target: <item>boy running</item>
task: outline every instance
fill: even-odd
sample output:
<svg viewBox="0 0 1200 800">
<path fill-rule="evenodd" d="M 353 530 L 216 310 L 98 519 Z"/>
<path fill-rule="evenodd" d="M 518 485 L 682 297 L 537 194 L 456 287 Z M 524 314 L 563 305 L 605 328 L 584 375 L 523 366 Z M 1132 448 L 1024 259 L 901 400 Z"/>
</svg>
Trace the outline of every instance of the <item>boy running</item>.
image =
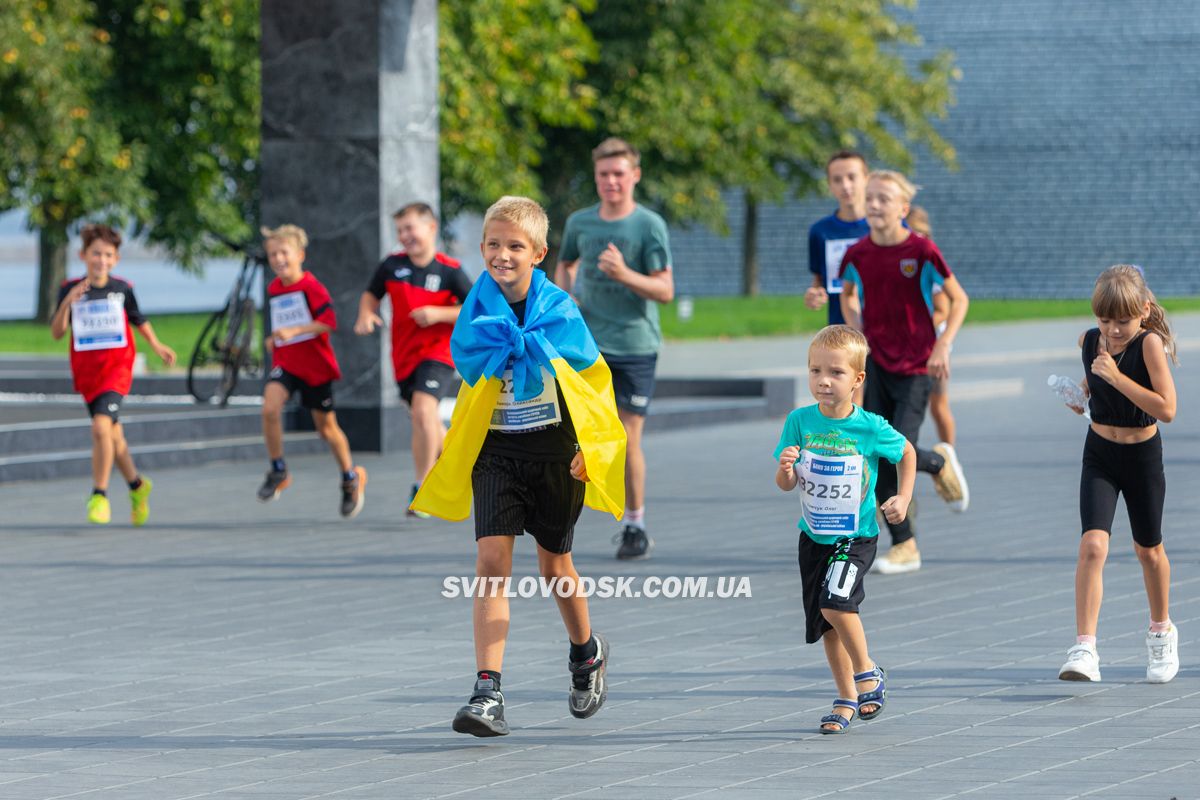
<svg viewBox="0 0 1200 800">
<path fill-rule="evenodd" d="M 812 310 L 818 310 L 823 306 L 828 305 L 828 325 L 841 324 L 845 322 L 839 301 L 843 286 L 839 271 L 843 255 L 849 246 L 870 233 L 865 211 L 866 180 L 869 169 L 865 157 L 858 152 L 843 150 L 833 154 L 827 162 L 826 171 L 827 182 L 830 192 L 837 199 L 838 207 L 834 213 L 819 220 L 811 226 L 808 237 L 809 269 L 812 274 L 812 284 L 805 293 L 805 305 Z"/>
<path fill-rule="evenodd" d="M 110 274 L 119 259 L 120 233 L 107 225 L 90 225 L 83 227 L 80 257 L 86 267 L 86 277 L 65 281 L 59 291 L 57 309 L 50 322 L 53 339 L 60 339 L 71 329 L 70 362 L 76 391 L 82 395 L 91 417 L 93 491 L 87 503 L 87 521 L 94 524 L 109 524 L 112 510 L 106 494 L 114 462 L 129 485 L 132 525 L 145 525 L 149 515 L 148 500 L 153 483 L 138 473 L 119 422 L 122 400 L 130 392 L 136 348 L 131 330 L 135 327 L 154 352 L 168 366 L 175 364 L 176 353 L 158 340 L 150 322 L 141 314 L 131 284 Z"/>
</svg>

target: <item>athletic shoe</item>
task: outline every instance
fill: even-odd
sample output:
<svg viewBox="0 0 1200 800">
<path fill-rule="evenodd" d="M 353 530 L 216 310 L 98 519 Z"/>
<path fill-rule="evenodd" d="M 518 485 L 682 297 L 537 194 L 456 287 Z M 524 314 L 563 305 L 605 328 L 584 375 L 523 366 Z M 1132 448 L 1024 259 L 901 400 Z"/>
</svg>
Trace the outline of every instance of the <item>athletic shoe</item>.
<svg viewBox="0 0 1200 800">
<path fill-rule="evenodd" d="M 131 521 L 134 526 L 142 526 L 147 522 L 149 515 L 149 496 L 154 484 L 148 478 L 142 477 L 140 486 L 134 490 L 130 490 L 131 514 Z"/>
<path fill-rule="evenodd" d="M 569 695 L 569 711 L 574 717 L 582 719 L 592 716 L 600 709 L 606 700 L 607 690 L 606 673 L 609 649 L 606 639 L 600 634 L 593 632 L 593 638 L 596 643 L 596 652 L 593 657 L 581 662 L 573 662 L 569 660 L 569 667 L 572 677 Z"/>
<path fill-rule="evenodd" d="M 291 482 L 290 475 L 287 471 L 272 471 L 267 472 L 264 482 L 257 492 L 257 496 L 260 501 L 265 503 L 278 498 L 281 492 L 289 486 Z"/>
<path fill-rule="evenodd" d="M 1148 633 L 1146 639 L 1148 651 L 1148 661 L 1146 673 L 1146 680 L 1151 683 L 1165 683 L 1171 681 L 1176 675 L 1179 669 L 1178 644 L 1178 630 L 1173 624 L 1167 633 Z"/>
<path fill-rule="evenodd" d="M 1101 681 L 1101 676 L 1098 659 L 1098 654 L 1094 644 L 1086 643 L 1077 643 L 1068 652 L 1067 660 L 1061 668 L 1058 676 L 1060 680 L 1073 681 L 1086 681 L 1097 682 Z"/>
<path fill-rule="evenodd" d="M 108 524 L 111 520 L 111 508 L 110 503 L 107 497 L 99 494 L 92 494 L 87 503 L 87 519 L 89 523 L 96 524 Z"/>
<path fill-rule="evenodd" d="M 468 703 L 459 709 L 454 718 L 452 725 L 454 731 L 473 735 L 479 737 L 487 737 L 507 735 L 510 731 L 507 723 L 504 718 L 504 698 L 492 677 L 481 677 L 476 680 L 473 693 Z"/>
<path fill-rule="evenodd" d="M 619 536 L 620 544 L 615 557 L 620 560 L 638 560 L 647 558 L 652 550 L 653 546 L 653 540 L 649 538 L 644 529 L 631 525 L 626 525 L 618 536 L 613 538 L 615 542 Z"/>
<path fill-rule="evenodd" d="M 431 518 L 431 515 L 425 512 L 412 509 L 411 507 L 406 507 L 406 517 L 410 518 L 427 519 Z M 411 504 L 415 498 L 419 487 L 414 485 L 411 491 L 409 499 L 409 506 L 411 506 Z"/>
<path fill-rule="evenodd" d="M 365 487 L 367 483 L 367 472 L 362 466 L 354 466 L 355 480 L 343 481 L 341 486 L 342 494 L 340 512 L 344 518 L 352 519 L 361 511 L 365 500 Z"/>
<path fill-rule="evenodd" d="M 953 446 L 947 443 L 943 442 L 934 446 L 933 451 L 942 456 L 945 462 L 942 470 L 933 476 L 934 486 L 940 497 L 950 506 L 951 510 L 958 512 L 965 512 L 969 505 L 969 487 Z"/>
<path fill-rule="evenodd" d="M 915 538 L 911 538 L 901 543 L 892 545 L 887 554 L 874 560 L 872 571 L 885 575 L 911 573 L 920 569 L 922 562 Z"/>
</svg>

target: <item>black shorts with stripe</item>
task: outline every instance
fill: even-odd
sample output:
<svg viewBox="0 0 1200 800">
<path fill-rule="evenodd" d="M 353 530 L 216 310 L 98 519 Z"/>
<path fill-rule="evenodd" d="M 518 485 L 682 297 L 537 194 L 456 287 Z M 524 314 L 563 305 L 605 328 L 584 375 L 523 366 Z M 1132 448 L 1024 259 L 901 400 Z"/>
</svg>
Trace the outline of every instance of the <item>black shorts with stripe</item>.
<svg viewBox="0 0 1200 800">
<path fill-rule="evenodd" d="M 839 539 L 835 544 L 820 544 L 801 531 L 799 538 L 798 559 L 802 582 L 802 591 L 806 622 L 806 643 L 816 643 L 832 626 L 822 614 L 822 608 L 855 613 L 866 596 L 862 582 L 876 557 L 877 536 Z"/>
<path fill-rule="evenodd" d="M 489 536 L 518 536 L 528 531 L 543 549 L 556 554 L 569 553 L 572 547 L 574 528 L 582 509 L 586 485 L 571 476 L 569 463 L 524 460 L 481 452 L 472 471 L 476 540 Z"/>
</svg>

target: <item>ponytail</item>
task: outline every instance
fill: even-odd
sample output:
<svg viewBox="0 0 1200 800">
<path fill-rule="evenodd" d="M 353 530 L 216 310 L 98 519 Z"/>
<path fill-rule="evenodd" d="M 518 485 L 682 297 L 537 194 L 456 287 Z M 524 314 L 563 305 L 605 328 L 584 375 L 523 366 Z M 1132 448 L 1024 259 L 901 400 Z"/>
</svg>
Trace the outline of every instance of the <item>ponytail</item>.
<svg viewBox="0 0 1200 800">
<path fill-rule="evenodd" d="M 1149 312 L 1142 323 L 1142 327 L 1157 334 L 1162 340 L 1165 352 L 1174 364 L 1178 365 L 1177 348 L 1175 338 L 1165 315 L 1165 309 L 1159 304 L 1151 291 L 1147 288 L 1149 307 Z"/>
</svg>

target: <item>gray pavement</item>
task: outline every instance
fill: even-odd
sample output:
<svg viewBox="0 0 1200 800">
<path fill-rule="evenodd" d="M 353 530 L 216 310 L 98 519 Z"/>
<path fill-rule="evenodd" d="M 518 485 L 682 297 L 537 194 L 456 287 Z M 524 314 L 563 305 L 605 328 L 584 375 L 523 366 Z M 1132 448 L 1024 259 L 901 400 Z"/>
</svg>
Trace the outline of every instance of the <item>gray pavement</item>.
<svg viewBox="0 0 1200 800">
<path fill-rule="evenodd" d="M 87 486 L 82 480 L 0 485 L 0 799 L 22 800 L 72 797 L 169 800 L 188 798 L 691 798 L 1162 798 L 1200 798 L 1200 542 L 1195 533 L 1200 483 L 1200 373 L 1195 368 L 1200 316 L 1178 319 L 1185 344 L 1179 420 L 1163 428 L 1169 489 L 1164 536 L 1174 569 L 1172 616 L 1181 628 L 1182 673 L 1169 685 L 1144 684 L 1146 602 L 1126 523 L 1119 517 L 1101 621 L 1102 684 L 1071 684 L 1054 679 L 1072 638 L 1078 465 L 1085 426 L 1048 395 L 1046 374 L 1080 372 L 1071 344 L 1086 322 L 969 328 L 956 348 L 955 399 L 961 456 L 971 481 L 972 507 L 965 515 L 952 515 L 920 479 L 918 530 L 926 566 L 913 576 L 869 577 L 863 615 L 875 658 L 889 670 L 890 701 L 883 715 L 836 738 L 814 732 L 834 695 L 820 647 L 804 645 L 795 556 L 797 501 L 772 485 L 778 421 L 666 432 L 649 437 L 649 524 L 658 546 L 651 560 L 634 564 L 613 561 L 612 520 L 586 511 L 576 538 L 576 562 L 584 575 L 634 578 L 688 576 L 749 578 L 752 598 L 593 598 L 592 619 L 613 645 L 608 706 L 588 721 L 567 714 L 566 638 L 551 600 L 516 598 L 503 680 L 513 735 L 486 741 L 453 734 L 448 722 L 474 680 L 469 600 L 442 597 L 444 579 L 473 573 L 471 525 L 404 520 L 402 508 L 412 469 L 403 456 L 363 457 L 371 473 L 367 508 L 353 523 L 337 519 L 336 474 L 327 455 L 292 458 L 294 486 L 271 506 L 254 503 L 258 465 L 223 464 L 157 473 L 150 526 L 90 528 L 80 524 Z M 803 339 L 669 346 L 661 362 L 667 375 L 793 368 L 803 363 Z M 519 542 L 516 576 L 536 574 L 531 541 Z"/>
</svg>

